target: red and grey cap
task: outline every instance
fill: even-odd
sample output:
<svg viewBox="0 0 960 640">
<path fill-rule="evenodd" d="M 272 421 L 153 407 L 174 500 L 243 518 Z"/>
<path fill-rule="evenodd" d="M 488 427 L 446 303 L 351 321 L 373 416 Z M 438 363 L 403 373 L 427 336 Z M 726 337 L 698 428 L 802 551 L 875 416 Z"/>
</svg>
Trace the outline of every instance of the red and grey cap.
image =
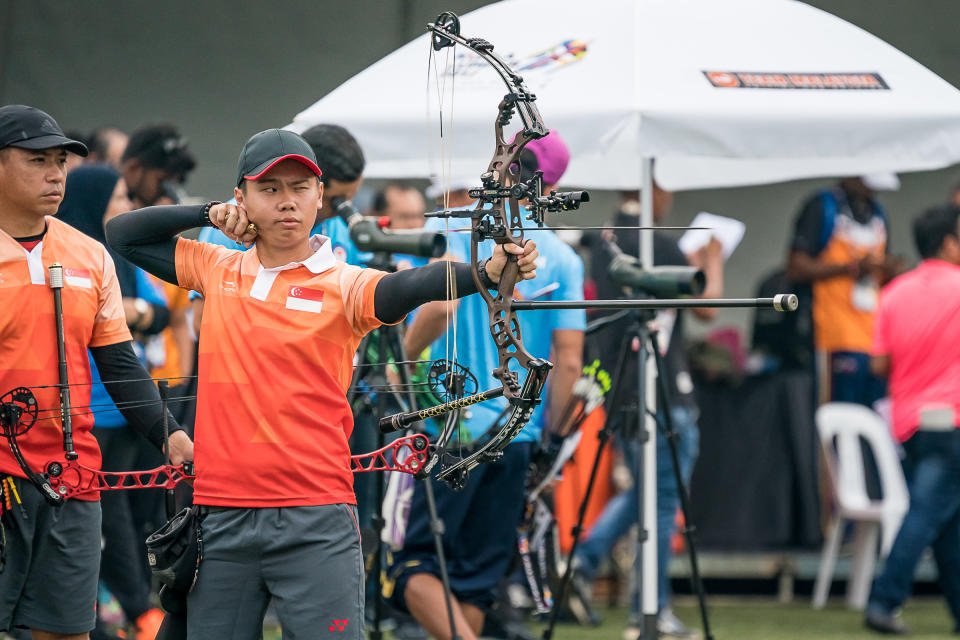
<svg viewBox="0 0 960 640">
<path fill-rule="evenodd" d="M 295 160 L 307 166 L 318 178 L 323 174 L 317 164 L 315 153 L 307 142 L 299 135 L 289 130 L 277 129 L 268 129 L 252 136 L 245 144 L 239 158 L 237 182 L 238 186 L 245 180 L 256 180 L 281 161 L 289 159 Z"/>
<path fill-rule="evenodd" d="M 81 142 L 68 138 L 53 118 L 42 110 L 27 105 L 5 105 L 0 108 L 0 149 L 12 147 L 34 150 L 39 150 L 60 147 L 84 157 L 88 155 L 88 148 Z"/>
</svg>

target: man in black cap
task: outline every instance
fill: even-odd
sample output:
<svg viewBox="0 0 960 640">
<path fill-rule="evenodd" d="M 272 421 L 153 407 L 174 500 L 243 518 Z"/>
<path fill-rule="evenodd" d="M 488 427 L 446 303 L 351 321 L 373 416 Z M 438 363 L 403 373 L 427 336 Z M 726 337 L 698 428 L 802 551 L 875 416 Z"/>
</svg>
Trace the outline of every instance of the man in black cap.
<svg viewBox="0 0 960 640">
<path fill-rule="evenodd" d="M 127 185 L 130 197 L 134 204 L 141 207 L 154 205 L 159 201 L 169 187 L 185 182 L 187 175 L 196 167 L 196 160 L 189 149 L 187 139 L 181 135 L 175 127 L 169 124 L 150 124 L 137 129 L 131 136 L 122 155 L 120 170 Z"/>
<path fill-rule="evenodd" d="M 408 312 L 427 301 L 445 299 L 450 276 L 460 296 L 477 292 L 469 265 L 443 262 L 391 274 L 338 262 L 326 235 L 310 235 L 324 192 L 314 152 L 305 140 L 293 132 L 273 129 L 252 136 L 240 154 L 234 204 L 155 207 L 119 216 L 107 224 L 108 242 L 125 257 L 162 279 L 202 293 L 206 302 L 201 328 L 195 434 L 199 437 L 194 500 L 203 507 L 203 556 L 195 585 L 186 600 L 189 638 L 260 638 L 266 605 L 272 598 L 286 636 L 311 638 L 363 639 L 364 576 L 348 443 L 354 422 L 347 398 L 356 350 L 364 334 L 382 325 L 400 322 Z M 535 243 L 524 246 L 500 245 L 481 266 L 490 287 L 495 287 L 510 253 L 517 256 L 522 279 L 535 277 Z M 245 252 L 177 237 L 179 232 L 197 226 L 215 225 L 235 241 L 256 246 Z"/>
<path fill-rule="evenodd" d="M 46 277 L 50 264 L 61 263 L 65 277 L 62 295 L 65 350 L 73 406 L 77 409 L 89 406 L 91 375 L 87 351 L 91 353 L 112 398 L 121 409 L 129 424 L 159 447 L 164 443 L 164 427 L 158 392 L 134 354 L 113 262 L 104 246 L 54 217 L 64 195 L 67 153 L 88 154 L 84 144 L 66 137 L 55 121 L 40 109 L 21 105 L 0 106 L 0 310 L 0 397 L 21 386 L 32 390 L 42 417 L 27 433 L 20 422 L 17 438 L 24 459 L 21 464 L 8 447 L 0 447 L 0 481 L 5 505 L 18 504 L 0 515 L 5 566 L 0 574 L 0 631 L 20 627 L 31 628 L 34 640 L 83 639 L 94 626 L 100 551 L 100 496 L 80 496 L 55 507 L 44 499 L 37 474 L 51 461 L 65 459 L 60 412 L 58 360 L 53 294 Z M 82 465 L 99 468 L 100 450 L 91 431 L 94 410 L 74 411 L 72 418 L 74 446 Z M 170 459 L 175 465 L 192 458 L 192 443 L 171 418 Z M 18 425 L 2 424 L 5 437 Z"/>
</svg>

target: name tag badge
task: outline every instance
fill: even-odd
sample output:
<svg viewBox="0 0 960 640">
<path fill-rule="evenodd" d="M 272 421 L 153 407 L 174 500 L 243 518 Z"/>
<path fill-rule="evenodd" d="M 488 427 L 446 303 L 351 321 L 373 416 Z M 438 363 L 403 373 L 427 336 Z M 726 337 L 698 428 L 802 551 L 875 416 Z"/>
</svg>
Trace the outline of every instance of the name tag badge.
<svg viewBox="0 0 960 640">
<path fill-rule="evenodd" d="M 64 274 L 65 284 L 70 286 L 84 288 L 88 289 L 92 288 L 92 281 L 90 271 L 86 269 L 68 268 L 64 268 Z"/>
<path fill-rule="evenodd" d="M 289 291 L 286 301 L 286 308 L 301 311 L 305 311 L 319 314 L 322 310 L 322 303 L 324 295 L 324 291 L 311 289 L 298 286 L 292 286 Z"/>
<path fill-rule="evenodd" d="M 869 312 L 875 311 L 878 303 L 879 293 L 879 287 L 873 278 L 861 278 L 854 283 L 852 291 L 852 304 L 855 309 L 860 311 Z"/>
</svg>

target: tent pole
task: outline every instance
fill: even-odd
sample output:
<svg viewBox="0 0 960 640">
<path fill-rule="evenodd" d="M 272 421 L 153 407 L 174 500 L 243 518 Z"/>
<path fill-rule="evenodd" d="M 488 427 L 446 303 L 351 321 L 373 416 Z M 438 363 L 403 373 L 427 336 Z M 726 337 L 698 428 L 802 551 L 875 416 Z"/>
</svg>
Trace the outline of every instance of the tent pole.
<svg viewBox="0 0 960 640">
<path fill-rule="evenodd" d="M 656 425 L 651 415 L 656 413 L 656 367 L 652 354 L 641 343 L 638 355 L 638 408 L 645 408 L 638 413 L 638 435 L 642 451 L 635 476 L 638 487 L 638 559 L 636 580 L 642 617 L 642 632 L 638 640 L 655 640 L 658 636 L 656 626 L 658 607 L 657 510 Z M 639 232 L 639 258 L 644 269 L 653 267 L 653 231 L 649 229 L 653 226 L 653 157 L 642 155 L 641 170 L 641 225 L 648 228 Z"/>
<path fill-rule="evenodd" d="M 641 206 L 640 227 L 652 227 L 654 223 L 653 212 L 653 157 L 643 156 L 641 160 Z M 639 234 L 639 258 L 643 269 L 650 269 L 653 265 L 653 231 L 640 229 Z"/>
</svg>

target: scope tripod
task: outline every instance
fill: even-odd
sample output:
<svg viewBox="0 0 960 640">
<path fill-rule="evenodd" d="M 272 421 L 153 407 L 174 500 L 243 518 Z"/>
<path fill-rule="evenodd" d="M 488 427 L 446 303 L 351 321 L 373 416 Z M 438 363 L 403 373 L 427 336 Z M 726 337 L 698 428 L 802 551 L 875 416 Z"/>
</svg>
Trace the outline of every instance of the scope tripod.
<svg viewBox="0 0 960 640">
<path fill-rule="evenodd" d="M 651 351 L 656 365 L 657 396 L 662 410 L 653 416 L 668 444 L 685 525 L 682 532 L 685 537 L 691 564 L 691 580 L 699 605 L 705 640 L 714 640 L 710 630 L 705 593 L 701 579 L 689 509 L 689 499 L 680 468 L 676 442 L 677 436 L 671 415 L 669 391 L 666 384 L 664 363 L 657 342 L 657 330 L 650 330 L 649 323 L 656 316 L 652 309 L 628 309 L 591 322 L 587 329 L 588 334 L 604 330 L 625 317 L 632 321 L 621 342 L 616 362 L 613 391 L 607 396 L 605 422 L 598 434 L 599 445 L 593 461 L 587 487 L 578 511 L 578 519 L 571 531 L 573 542 L 549 622 L 542 635 L 543 640 L 551 640 L 557 622 L 561 603 L 566 601 L 573 575 L 573 559 L 579 544 L 587 509 L 594 487 L 603 452 L 612 435 L 618 432 L 623 439 L 632 438 L 642 447 L 650 436 L 644 425 L 648 411 L 645 398 L 647 357 Z M 625 425 L 632 420 L 619 420 L 615 418 L 627 376 L 625 376 L 626 365 L 635 342 L 638 362 L 638 394 L 635 433 Z M 638 496 L 638 540 L 637 557 L 634 565 L 636 590 L 642 594 L 643 576 L 642 545 L 648 540 L 644 519 L 644 483 L 643 455 L 637 455 L 633 474 Z M 643 638 L 656 638 L 655 620 L 644 620 Z"/>
</svg>

